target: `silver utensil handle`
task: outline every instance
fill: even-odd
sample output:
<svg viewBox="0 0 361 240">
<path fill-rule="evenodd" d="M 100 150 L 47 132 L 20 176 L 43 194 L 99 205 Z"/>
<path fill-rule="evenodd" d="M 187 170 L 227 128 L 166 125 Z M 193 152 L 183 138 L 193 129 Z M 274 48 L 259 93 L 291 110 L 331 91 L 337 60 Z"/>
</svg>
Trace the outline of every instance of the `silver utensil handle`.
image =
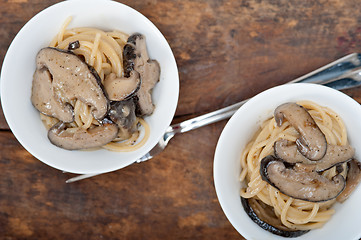
<svg viewBox="0 0 361 240">
<path fill-rule="evenodd" d="M 302 82 L 307 83 L 315 83 L 325 85 L 333 88 L 339 90 L 355 87 L 361 85 L 361 54 L 353 53 L 314 71 L 301 77 L 287 83 L 298 83 Z M 229 118 L 245 103 L 249 100 L 247 99 L 240 102 L 224 108 L 185 121 L 180 123 L 169 126 L 166 132 L 163 136 L 163 144 L 167 144 L 172 137 L 177 133 L 183 133 L 213 123 Z M 92 177 L 100 174 L 84 174 L 67 180 L 66 182 L 69 183 Z"/>
<path fill-rule="evenodd" d="M 181 133 L 189 131 L 204 126 L 229 118 L 245 103 L 249 100 L 247 99 L 242 101 L 224 108 L 196 117 L 182 122 L 177 124 L 171 125 L 172 131 L 175 133 Z"/>
<path fill-rule="evenodd" d="M 361 81 L 352 79 L 355 72 L 355 68 L 361 73 L 361 58 L 360 54 L 353 53 L 324 66 L 310 73 L 289 82 L 286 84 L 293 83 L 315 83 L 328 86 L 338 90 L 355 87 L 361 85 Z M 168 132 L 173 134 L 186 132 L 213 123 L 229 118 L 245 103 L 250 99 L 247 99 L 240 102 L 218 110 L 175 124 L 170 126 Z"/>
</svg>

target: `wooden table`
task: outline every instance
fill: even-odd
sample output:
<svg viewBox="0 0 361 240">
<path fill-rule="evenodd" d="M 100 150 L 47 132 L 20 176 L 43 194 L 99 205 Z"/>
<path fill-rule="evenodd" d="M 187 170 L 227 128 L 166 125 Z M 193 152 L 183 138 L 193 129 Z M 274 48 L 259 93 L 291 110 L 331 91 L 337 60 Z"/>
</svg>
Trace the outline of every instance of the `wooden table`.
<svg viewBox="0 0 361 240">
<path fill-rule="evenodd" d="M 71 184 L 65 184 L 65 180 L 75 175 L 65 174 L 42 163 L 28 153 L 18 142 L 9 129 L 3 116 L 0 118 L 0 239 L 243 239 L 225 218 L 217 199 L 213 182 L 213 159 L 216 143 L 226 121 L 221 122 L 175 137 L 163 153 L 148 162 L 132 165 L 122 170 Z M 266 89 L 286 82 L 300 76 L 351 52 L 361 52 L 361 8 L 358 0 L 275 1 L 271 0 L 196 0 L 121 0 L 126 4 L 141 12 L 157 26 L 169 42 L 178 64 L 180 79 L 180 95 L 174 123 L 220 108 L 250 97 Z M 7 49 L 15 35 L 28 20 L 41 10 L 57 2 L 53 0 L 0 0 L 0 64 L 2 62 Z M 361 103 L 361 88 L 344 91 Z"/>
</svg>

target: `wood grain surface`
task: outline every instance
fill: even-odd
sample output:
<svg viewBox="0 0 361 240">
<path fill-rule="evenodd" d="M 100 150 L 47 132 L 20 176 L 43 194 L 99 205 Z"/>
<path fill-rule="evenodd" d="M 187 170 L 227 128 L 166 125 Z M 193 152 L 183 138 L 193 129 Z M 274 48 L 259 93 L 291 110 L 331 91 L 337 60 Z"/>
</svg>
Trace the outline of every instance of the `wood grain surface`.
<svg viewBox="0 0 361 240">
<path fill-rule="evenodd" d="M 74 175 L 65 174 L 42 163 L 29 154 L 16 140 L 8 126 L 1 111 L 0 122 L 0 239 L 12 240 L 17 239 L 243 239 L 227 220 L 218 202 L 213 183 L 213 159 L 216 143 L 226 121 L 221 122 L 190 132 L 175 137 L 163 153 L 148 162 L 132 165 L 121 170 L 71 184 L 65 184 L 65 180 Z M 358 0 L 319 0 L 309 1 L 267 0 L 123 0 L 121 2 L 139 11 L 153 22 L 168 40 L 177 61 L 180 79 L 180 96 L 174 122 L 218 109 L 252 96 L 264 90 L 296 78 L 351 52 L 361 52 L 361 6 Z M 12 40 L 24 24 L 40 11 L 59 1 L 49 0 L 0 0 L 0 66 Z M 361 103 L 361 89 L 344 91 Z"/>
</svg>

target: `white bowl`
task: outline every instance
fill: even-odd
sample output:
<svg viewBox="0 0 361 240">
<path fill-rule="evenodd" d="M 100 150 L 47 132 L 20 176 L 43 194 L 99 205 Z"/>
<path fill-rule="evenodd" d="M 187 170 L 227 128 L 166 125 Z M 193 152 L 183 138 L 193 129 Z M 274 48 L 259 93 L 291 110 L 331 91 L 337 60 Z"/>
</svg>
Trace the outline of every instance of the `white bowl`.
<svg viewBox="0 0 361 240">
<path fill-rule="evenodd" d="M 159 140 L 173 119 L 178 99 L 179 87 L 179 80 L 176 62 L 170 47 L 161 32 L 144 16 L 132 8 L 117 2 L 105 0 L 73 0 L 58 3 L 40 12 L 24 25 L 12 42 L 8 50 L 3 63 L 1 75 L 1 100 L 4 113 L 9 126 L 15 136 L 25 149 L 41 161 L 53 167 L 63 171 L 75 173 L 102 173 L 116 170 L 127 166 L 147 153 Z M 31 94 L 32 77 L 35 69 L 35 56 L 40 49 L 47 46 L 56 34 L 65 20 L 69 15 L 74 18 L 68 27 L 94 27 L 106 30 L 116 29 L 129 34 L 138 33 L 145 35 L 150 57 L 158 61 L 161 68 L 160 81 L 153 90 L 153 98 L 156 108 L 153 114 L 145 119 L 150 126 L 150 137 L 143 147 L 133 152 L 113 152 L 105 150 L 87 151 L 70 151 L 59 148 L 51 144 L 47 138 L 47 132 L 39 117 L 39 112 L 32 106 L 30 98 Z"/>
<path fill-rule="evenodd" d="M 358 103 L 348 96 L 338 91 L 324 86 L 312 84 L 289 84 L 272 88 L 257 95 L 250 100 L 239 109 L 232 117 L 226 125 L 220 136 L 215 152 L 214 165 L 214 180 L 216 192 L 221 206 L 229 221 L 240 234 L 247 239 L 283 239 L 281 237 L 264 230 L 251 220 L 245 212 L 241 204 L 240 193 L 241 183 L 238 181 L 241 169 L 240 162 L 240 156 L 245 146 L 251 139 L 262 122 L 273 115 L 274 109 L 280 104 L 291 101 L 304 100 L 311 100 L 323 106 L 329 107 L 337 113 L 343 120 L 347 128 L 350 143 L 356 150 L 356 158 L 361 161 L 361 107 Z M 361 215 L 359 209 L 361 198 L 361 186 L 358 186 L 349 199 L 342 204 L 337 203 L 333 206 L 336 212 L 329 221 L 322 228 L 310 231 L 296 239 L 358 239 L 361 237 L 361 227 L 360 229 Z"/>
</svg>

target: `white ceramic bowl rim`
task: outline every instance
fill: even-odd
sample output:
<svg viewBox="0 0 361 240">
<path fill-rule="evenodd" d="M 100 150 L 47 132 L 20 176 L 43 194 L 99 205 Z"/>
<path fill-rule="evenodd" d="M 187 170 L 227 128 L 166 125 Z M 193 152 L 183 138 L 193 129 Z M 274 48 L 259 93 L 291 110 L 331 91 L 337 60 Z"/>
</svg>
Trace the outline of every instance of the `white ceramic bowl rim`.
<svg viewBox="0 0 361 240">
<path fill-rule="evenodd" d="M 124 4 L 108 0 L 73 0 L 58 3 L 47 8 L 36 15 L 24 25 L 12 42 L 5 56 L 1 73 L 1 101 L 5 117 L 10 128 L 15 136 L 27 151 L 40 160 L 48 165 L 63 171 L 75 173 L 102 173 L 116 170 L 129 165 L 145 154 L 156 144 L 172 121 L 177 105 L 179 90 L 179 80 L 176 62 L 171 49 L 165 38 L 153 23 L 140 13 Z M 150 57 L 157 60 L 161 67 L 160 81 L 153 90 L 153 101 L 157 107 L 151 116 L 145 118 L 151 129 L 150 137 L 143 147 L 133 152 L 113 152 L 105 150 L 89 151 L 67 151 L 54 146 L 48 141 L 46 131 L 39 117 L 39 113 L 32 105 L 30 100 L 32 76 L 35 69 L 35 56 L 40 49 L 47 46 L 59 30 L 65 20 L 69 16 L 73 17 L 69 27 L 94 27 L 106 30 L 116 29 L 129 34 L 136 33 L 141 33 L 145 36 Z"/>
<path fill-rule="evenodd" d="M 359 136 L 361 132 L 361 106 L 354 100 L 341 92 L 321 85 L 300 83 L 298 84 L 288 84 L 272 88 L 257 95 L 250 100 L 239 109 L 232 117 L 226 125 L 221 134 L 216 148 L 214 160 L 214 183 L 218 199 L 223 210 L 229 221 L 240 234 L 247 239 L 280 239 L 281 237 L 270 233 L 264 230 L 252 221 L 245 212 L 241 204 L 239 192 L 240 192 L 241 184 L 238 179 L 241 170 L 240 161 L 241 154 L 245 146 L 252 137 L 262 122 L 273 115 L 274 109 L 279 105 L 286 102 L 293 102 L 299 100 L 311 100 L 323 106 L 328 106 L 337 113 L 343 120 L 348 131 L 349 142 L 356 150 L 356 158 L 361 160 L 361 140 Z M 336 203 L 334 207 L 336 212 L 330 220 L 320 229 L 313 230 L 297 239 L 359 239 L 361 236 L 361 231 L 359 224 L 361 221 L 361 214 L 357 211 L 361 197 L 361 188 L 359 185 L 349 199 L 343 204 Z"/>
</svg>

